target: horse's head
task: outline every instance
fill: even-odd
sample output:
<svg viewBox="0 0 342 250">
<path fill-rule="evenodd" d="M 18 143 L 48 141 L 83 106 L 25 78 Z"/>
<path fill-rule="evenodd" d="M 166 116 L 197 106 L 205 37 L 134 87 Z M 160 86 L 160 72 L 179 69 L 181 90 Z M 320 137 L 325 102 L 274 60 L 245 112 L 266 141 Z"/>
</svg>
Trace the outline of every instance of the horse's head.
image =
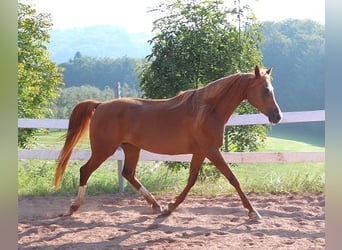
<svg viewBox="0 0 342 250">
<path fill-rule="evenodd" d="M 278 123 L 282 118 L 282 113 L 275 99 L 273 88 L 271 81 L 271 76 L 272 68 L 268 69 L 264 72 L 261 71 L 257 65 L 255 68 L 255 76 L 252 81 L 248 88 L 247 93 L 247 98 L 249 102 L 261 112 L 266 115 L 271 123 Z"/>
</svg>

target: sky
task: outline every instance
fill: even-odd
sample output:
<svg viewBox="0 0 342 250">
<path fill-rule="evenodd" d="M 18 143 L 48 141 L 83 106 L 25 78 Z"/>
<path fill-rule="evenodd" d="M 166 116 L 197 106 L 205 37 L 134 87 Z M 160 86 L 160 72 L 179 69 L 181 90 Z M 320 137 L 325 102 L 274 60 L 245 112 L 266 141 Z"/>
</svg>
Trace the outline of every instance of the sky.
<svg viewBox="0 0 342 250">
<path fill-rule="evenodd" d="M 124 28 L 131 33 L 150 33 L 152 29 L 152 23 L 156 16 L 152 13 L 147 11 L 153 7 L 158 5 L 162 0 L 28 0 L 40 12 L 51 13 L 55 29 L 61 29 L 100 25 L 110 25 Z M 252 8 L 254 13 L 259 21 L 280 21 L 289 18 L 304 19 L 308 18 L 319 22 L 325 24 L 325 0 L 241 0 L 241 4 L 248 3 Z M 227 4 L 231 3 L 235 0 L 224 0 Z"/>
</svg>

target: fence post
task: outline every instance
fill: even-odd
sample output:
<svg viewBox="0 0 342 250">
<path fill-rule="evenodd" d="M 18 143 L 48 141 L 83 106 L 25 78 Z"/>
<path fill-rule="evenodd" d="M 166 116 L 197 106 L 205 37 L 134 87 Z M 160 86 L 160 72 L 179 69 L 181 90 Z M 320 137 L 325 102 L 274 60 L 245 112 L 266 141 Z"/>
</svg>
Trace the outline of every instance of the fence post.
<svg viewBox="0 0 342 250">
<path fill-rule="evenodd" d="M 125 190 L 124 183 L 125 185 L 124 180 L 122 174 L 123 166 L 123 162 L 122 160 L 118 160 L 117 162 L 118 172 L 118 179 L 119 191 L 120 193 L 124 193 Z"/>
<path fill-rule="evenodd" d="M 124 184 L 124 179 L 122 175 L 123 165 L 124 167 L 124 162 L 121 160 L 119 160 L 117 161 L 118 175 L 119 191 L 120 193 L 124 193 L 125 183 Z M 115 82 L 114 85 L 114 98 L 119 99 L 117 98 L 121 98 L 121 86 L 120 82 Z"/>
</svg>

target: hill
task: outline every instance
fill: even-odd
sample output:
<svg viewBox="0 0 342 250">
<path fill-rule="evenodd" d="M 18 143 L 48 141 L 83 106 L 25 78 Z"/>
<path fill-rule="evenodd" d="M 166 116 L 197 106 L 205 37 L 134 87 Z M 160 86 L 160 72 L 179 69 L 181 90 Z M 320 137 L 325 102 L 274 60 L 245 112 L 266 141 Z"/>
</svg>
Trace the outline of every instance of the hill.
<svg viewBox="0 0 342 250">
<path fill-rule="evenodd" d="M 147 42 L 149 38 L 147 33 L 129 33 L 124 29 L 111 26 L 93 26 L 91 27 L 78 28 L 59 30 L 61 29 L 53 29 L 51 32 L 51 42 L 48 47 L 51 54 L 52 60 L 59 64 L 66 62 L 74 57 L 75 53 L 78 51 L 85 55 L 95 57 L 110 57 L 114 58 L 126 56 L 126 57 L 143 58 L 150 53 L 150 48 Z"/>
</svg>

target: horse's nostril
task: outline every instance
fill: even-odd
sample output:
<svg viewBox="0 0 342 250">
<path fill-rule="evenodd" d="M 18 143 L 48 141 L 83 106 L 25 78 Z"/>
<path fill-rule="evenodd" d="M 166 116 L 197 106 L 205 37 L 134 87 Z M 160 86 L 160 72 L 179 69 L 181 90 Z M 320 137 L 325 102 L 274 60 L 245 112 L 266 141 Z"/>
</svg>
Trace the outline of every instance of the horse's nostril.
<svg viewBox="0 0 342 250">
<path fill-rule="evenodd" d="M 282 118 L 282 113 L 277 111 L 276 111 L 272 113 L 271 113 L 269 117 L 270 122 L 274 123 L 278 123 Z"/>
<path fill-rule="evenodd" d="M 282 118 L 282 114 L 281 113 L 277 113 L 276 118 L 276 119 L 278 123 Z"/>
</svg>

